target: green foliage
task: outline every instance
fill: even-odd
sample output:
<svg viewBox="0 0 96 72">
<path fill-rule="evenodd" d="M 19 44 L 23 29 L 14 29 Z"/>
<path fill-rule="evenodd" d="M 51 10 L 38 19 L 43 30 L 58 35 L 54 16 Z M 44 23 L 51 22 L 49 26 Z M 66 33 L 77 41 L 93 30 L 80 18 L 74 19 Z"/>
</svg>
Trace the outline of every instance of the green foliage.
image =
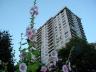
<svg viewBox="0 0 96 72">
<path fill-rule="evenodd" d="M 14 52 L 13 51 L 12 43 L 11 42 L 12 42 L 11 35 L 8 33 L 8 31 L 0 31 L 0 59 L 2 61 L 2 65 L 5 63 L 6 63 L 7 69 L 8 72 L 14 72 Z M 2 67 L 0 67 L 1 69 Z M 5 67 L 3 66 L 3 67 Z M 4 68 L 5 69 L 5 68 Z"/>
<path fill-rule="evenodd" d="M 38 61 L 32 64 L 29 64 L 28 67 L 28 72 L 36 72 L 40 65 L 40 62 Z"/>
<path fill-rule="evenodd" d="M 36 42 L 32 42 L 28 40 L 27 39 L 28 43 L 28 48 L 24 48 L 20 51 L 23 53 L 24 53 L 24 60 L 20 62 L 19 63 L 19 64 L 14 67 L 16 67 L 16 71 L 18 72 L 19 66 L 18 65 L 22 62 L 26 63 L 27 67 L 27 72 L 37 72 L 38 68 L 39 70 L 40 64 L 40 60 L 39 62 L 40 58 L 39 60 L 40 53 L 39 50 L 35 49 L 36 45 Z M 35 59 L 33 59 L 32 60 L 32 56 L 35 56 L 33 58 L 35 57 Z M 18 67 L 18 68 L 17 69 L 17 67 Z"/>
<path fill-rule="evenodd" d="M 74 38 L 76 39 L 71 39 L 69 43 L 67 43 L 65 48 L 62 48 L 59 52 L 59 58 L 63 59 L 62 60 L 62 64 L 66 63 L 67 59 L 68 61 L 68 57 L 69 57 L 69 61 L 70 59 L 72 69 L 75 71 L 77 70 L 79 72 L 88 72 L 88 71 L 92 72 L 92 70 L 96 71 L 96 49 L 92 46 L 87 43 L 88 42 L 84 40 L 79 38 Z M 69 56 L 70 52 L 70 50 L 72 50 L 71 53 L 70 58 Z"/>
<path fill-rule="evenodd" d="M 40 56 L 40 52 L 38 50 L 34 50 L 32 53 L 37 57 Z"/>
<path fill-rule="evenodd" d="M 87 41 L 80 38 L 73 38 L 69 40 L 71 41 L 66 44 L 66 48 L 73 48 L 71 47 L 75 46 L 79 45 L 81 47 L 86 46 L 88 44 Z"/>
<path fill-rule="evenodd" d="M 19 66 L 18 62 L 15 66 L 15 68 L 16 72 L 19 72 Z"/>
</svg>

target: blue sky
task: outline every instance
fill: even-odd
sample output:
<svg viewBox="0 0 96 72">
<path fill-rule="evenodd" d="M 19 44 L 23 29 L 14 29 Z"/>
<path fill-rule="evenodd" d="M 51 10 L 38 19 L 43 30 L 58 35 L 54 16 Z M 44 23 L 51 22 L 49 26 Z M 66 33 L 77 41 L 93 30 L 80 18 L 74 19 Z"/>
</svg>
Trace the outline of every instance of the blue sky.
<svg viewBox="0 0 96 72">
<path fill-rule="evenodd" d="M 59 11 L 66 6 L 74 13 L 82 19 L 82 22 L 83 26 L 88 42 L 96 42 L 96 0 L 37 0 L 37 4 L 39 8 L 39 14 L 36 18 L 35 22 L 36 24 L 35 23 L 35 28 L 38 28 L 44 24 L 50 17 L 55 16 L 58 12 Z M 11 38 L 13 38 L 14 48 L 16 51 L 16 59 L 18 60 L 19 53 L 18 51 L 20 39 L 20 33 L 25 33 L 26 27 L 29 25 L 30 21 L 30 12 L 29 14 L 30 8 L 31 8 L 33 4 L 33 0 L 0 0 L 0 30 L 8 30 L 13 37 Z"/>
</svg>

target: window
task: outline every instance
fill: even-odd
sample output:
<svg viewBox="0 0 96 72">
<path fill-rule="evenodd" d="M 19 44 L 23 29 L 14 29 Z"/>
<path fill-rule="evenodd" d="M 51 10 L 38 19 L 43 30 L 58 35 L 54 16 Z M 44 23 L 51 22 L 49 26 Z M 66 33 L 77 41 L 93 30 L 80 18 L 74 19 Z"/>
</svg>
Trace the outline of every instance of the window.
<svg viewBox="0 0 96 72">
<path fill-rule="evenodd" d="M 61 32 L 61 27 L 60 30 Z"/>
<path fill-rule="evenodd" d="M 67 32 L 69 31 L 65 32 L 65 35 L 69 33 Z"/>
<path fill-rule="evenodd" d="M 54 30 L 57 31 L 57 29 Z"/>
<path fill-rule="evenodd" d="M 64 18 L 64 15 L 62 13 L 62 18 Z"/>
<path fill-rule="evenodd" d="M 57 27 L 56 25 L 55 30 Z"/>
<path fill-rule="evenodd" d="M 68 26 L 66 25 L 64 26 L 62 27 L 65 28 Z"/>
<path fill-rule="evenodd" d="M 61 24 L 59 24 L 59 28 L 61 28 Z"/>
<path fill-rule="evenodd" d="M 69 31 L 65 32 L 65 38 L 69 37 L 68 36 L 68 32 Z"/>
<path fill-rule="evenodd" d="M 57 43 L 59 43 L 59 39 L 57 37 L 56 42 Z"/>
<path fill-rule="evenodd" d="M 63 26 L 67 24 L 65 23 L 63 23 Z"/>
<path fill-rule="evenodd" d="M 62 40 L 62 37 L 60 35 L 60 40 Z"/>
<path fill-rule="evenodd" d="M 57 25 L 55 28 L 55 31 L 57 31 Z"/>
</svg>

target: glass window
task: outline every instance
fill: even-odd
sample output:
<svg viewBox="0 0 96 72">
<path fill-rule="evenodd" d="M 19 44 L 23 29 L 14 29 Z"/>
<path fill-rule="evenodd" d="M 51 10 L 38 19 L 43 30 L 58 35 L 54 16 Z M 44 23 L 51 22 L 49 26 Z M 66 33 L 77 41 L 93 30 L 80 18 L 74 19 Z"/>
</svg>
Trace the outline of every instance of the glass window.
<svg viewBox="0 0 96 72">
<path fill-rule="evenodd" d="M 66 25 L 64 26 L 62 27 L 65 28 L 68 26 Z"/>
<path fill-rule="evenodd" d="M 69 37 L 68 36 L 68 32 L 69 31 L 65 32 L 65 38 Z"/>
</svg>

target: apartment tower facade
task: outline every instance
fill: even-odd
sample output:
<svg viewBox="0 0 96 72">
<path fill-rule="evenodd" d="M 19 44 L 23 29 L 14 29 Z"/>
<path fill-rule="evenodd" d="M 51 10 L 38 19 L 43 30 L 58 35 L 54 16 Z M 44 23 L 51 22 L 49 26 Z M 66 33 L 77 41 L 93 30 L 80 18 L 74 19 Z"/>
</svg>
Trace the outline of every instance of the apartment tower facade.
<svg viewBox="0 0 96 72">
<path fill-rule="evenodd" d="M 79 37 L 86 40 L 86 37 L 82 26 L 81 19 L 67 8 L 66 6 L 64 9 L 63 9 L 59 12 L 53 17 L 52 17 L 42 26 L 37 30 L 37 48 L 41 50 L 41 59 L 42 63 L 45 63 L 43 64 L 48 65 L 50 62 L 58 60 L 59 59 L 54 58 L 58 55 L 57 54 L 56 52 L 63 47 L 65 47 L 66 43 L 70 41 L 70 39 L 75 37 Z"/>
</svg>

